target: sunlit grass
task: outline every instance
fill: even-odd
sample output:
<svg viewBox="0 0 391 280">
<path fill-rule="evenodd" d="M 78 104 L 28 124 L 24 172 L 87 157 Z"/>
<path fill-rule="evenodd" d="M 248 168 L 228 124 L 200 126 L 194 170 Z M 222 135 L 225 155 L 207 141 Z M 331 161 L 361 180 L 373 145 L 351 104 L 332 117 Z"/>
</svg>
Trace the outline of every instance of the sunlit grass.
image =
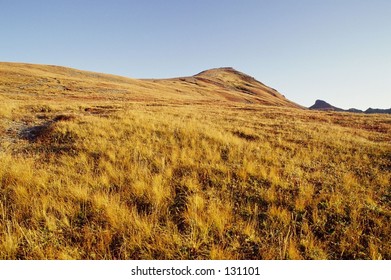
<svg viewBox="0 0 391 280">
<path fill-rule="evenodd" d="M 250 112 L 229 108 L 208 108 L 193 106 L 153 107 L 139 106 L 123 106 L 121 111 L 102 116 L 88 113 L 77 108 L 64 117 L 59 107 L 56 113 L 46 113 L 48 120 L 36 119 L 36 112 L 20 108 L 13 121 L 17 122 L 22 113 L 36 122 L 33 126 L 43 126 L 39 134 L 12 141 L 19 136 L 2 132 L 2 137 L 11 141 L 0 153 L 0 211 L 0 256 L 5 259 L 57 258 L 96 259 L 154 258 L 186 259 L 390 259 L 390 141 L 390 117 L 316 113 L 267 107 L 259 107 Z M 372 127 L 360 127 L 360 122 L 372 120 Z M 351 124 L 346 126 L 338 125 L 339 118 Z M 387 131 L 376 131 L 377 126 L 383 126 Z M 6 123 L 8 117 L 2 116 L 2 124 Z"/>
<path fill-rule="evenodd" d="M 71 72 L 74 80 L 64 80 L 62 67 L 45 82 L 31 84 L 29 91 L 18 92 L 18 87 L 12 87 L 12 77 L 2 76 L 0 103 L 0 259 L 391 259 L 390 223 L 391 209 L 391 120 L 389 115 L 370 115 L 343 113 L 324 113 L 292 108 L 239 103 L 209 102 L 202 96 L 196 103 L 190 93 L 176 93 L 176 87 L 184 91 L 191 88 L 187 83 L 178 86 L 179 80 L 168 80 L 160 83 L 134 81 L 131 92 L 110 92 L 91 74 Z M 108 89 L 126 87 L 127 80 L 110 76 Z M 151 98 L 160 92 L 163 100 Z M 72 89 L 59 91 L 59 86 Z M 16 92 L 6 92 L 10 87 Z M 19 86 L 26 86 L 26 80 Z M 143 94 L 136 93 L 142 88 Z"/>
</svg>

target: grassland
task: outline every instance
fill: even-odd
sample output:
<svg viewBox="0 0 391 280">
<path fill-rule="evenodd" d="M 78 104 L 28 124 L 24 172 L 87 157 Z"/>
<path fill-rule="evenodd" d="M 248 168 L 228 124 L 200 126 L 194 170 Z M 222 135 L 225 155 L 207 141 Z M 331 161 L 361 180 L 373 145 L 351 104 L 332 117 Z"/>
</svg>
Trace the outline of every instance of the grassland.
<svg viewBox="0 0 391 280">
<path fill-rule="evenodd" d="M 157 86 L 149 91 L 158 93 L 156 97 L 135 93 L 132 100 L 126 92 L 100 92 L 95 89 L 112 88 L 107 85 L 100 87 L 84 78 L 81 86 L 73 80 L 68 81 L 74 88 L 70 90 L 51 87 L 48 81 L 33 91 L 19 88 L 27 84 L 24 76 L 12 85 L 3 80 L 0 89 L 0 258 L 5 259 L 391 259 L 391 116 L 317 112 L 287 106 L 265 106 L 261 104 L 217 100 L 209 103 L 202 91 L 196 103 L 190 93 L 182 99 L 170 86 L 164 92 L 164 85 L 174 81 L 149 82 Z M 180 90 L 186 92 L 188 85 L 176 82 Z M 141 88 L 146 85 L 136 80 L 132 86 Z M 169 91 L 169 101 L 160 99 Z M 59 79 L 63 87 L 66 80 Z M 118 88 L 118 78 L 113 78 Z"/>
</svg>

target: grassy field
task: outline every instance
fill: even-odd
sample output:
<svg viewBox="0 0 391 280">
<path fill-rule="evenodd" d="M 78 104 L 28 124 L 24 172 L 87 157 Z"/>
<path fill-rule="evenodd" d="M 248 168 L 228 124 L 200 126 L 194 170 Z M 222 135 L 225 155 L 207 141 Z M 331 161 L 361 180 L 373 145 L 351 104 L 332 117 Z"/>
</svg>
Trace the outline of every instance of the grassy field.
<svg viewBox="0 0 391 280">
<path fill-rule="evenodd" d="M 391 259 L 391 116 L 317 112 L 294 108 L 223 102 L 167 102 L 163 100 L 128 100 L 125 94 L 112 98 L 106 93 L 92 95 L 87 91 L 80 95 L 69 93 L 56 94 L 50 90 L 35 94 L 7 92 L 4 85 L 0 94 L 0 259 Z"/>
</svg>

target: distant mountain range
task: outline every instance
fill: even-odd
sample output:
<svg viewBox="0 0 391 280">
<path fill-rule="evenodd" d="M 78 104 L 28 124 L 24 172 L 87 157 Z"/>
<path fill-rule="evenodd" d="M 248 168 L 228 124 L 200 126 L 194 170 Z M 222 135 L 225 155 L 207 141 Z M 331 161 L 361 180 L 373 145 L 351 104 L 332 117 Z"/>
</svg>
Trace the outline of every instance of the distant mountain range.
<svg viewBox="0 0 391 280">
<path fill-rule="evenodd" d="M 377 109 L 369 108 L 365 111 L 353 108 L 346 110 L 336 107 L 322 100 L 316 100 L 314 105 L 308 108 L 312 110 L 331 111 L 349 112 L 356 113 L 376 114 L 391 114 L 391 108 L 389 109 Z"/>
</svg>

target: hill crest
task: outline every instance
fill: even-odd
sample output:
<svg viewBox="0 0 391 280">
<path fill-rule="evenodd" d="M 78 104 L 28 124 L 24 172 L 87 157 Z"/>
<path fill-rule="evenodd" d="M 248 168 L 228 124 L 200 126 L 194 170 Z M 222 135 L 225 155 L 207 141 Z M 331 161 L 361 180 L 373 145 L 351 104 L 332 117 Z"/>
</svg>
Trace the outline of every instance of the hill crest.
<svg viewBox="0 0 391 280">
<path fill-rule="evenodd" d="M 287 99 L 275 89 L 267 86 L 248 75 L 229 67 L 218 68 L 206 70 L 193 76 L 167 79 L 136 79 L 100 73 L 79 70 L 60 66 L 2 62 L 0 66 L 0 93 L 29 95 L 33 94 L 41 96 L 50 95 L 50 97 L 69 95 L 76 98 L 122 99 L 128 101 L 183 103 L 188 104 L 210 104 L 210 102 L 229 104 L 253 104 L 273 106 L 284 106 L 294 108 L 303 108 L 303 107 Z"/>
</svg>

